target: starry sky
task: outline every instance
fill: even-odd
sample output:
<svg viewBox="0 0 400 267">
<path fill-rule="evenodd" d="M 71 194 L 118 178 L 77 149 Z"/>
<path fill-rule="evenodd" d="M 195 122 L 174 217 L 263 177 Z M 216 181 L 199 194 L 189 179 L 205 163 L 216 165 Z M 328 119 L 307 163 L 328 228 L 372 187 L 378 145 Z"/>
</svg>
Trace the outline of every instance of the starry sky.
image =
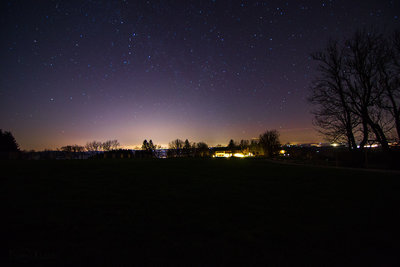
<svg viewBox="0 0 400 267">
<path fill-rule="evenodd" d="M 358 29 L 370 25 L 389 32 L 400 27 L 400 1 L 375 0 L 369 1 L 328 0 L 324 1 L 223 1 L 219 0 L 199 1 L 131 1 L 63 1 L 27 0 L 23 1 L 1 1 L 1 19 L 0 128 L 11 131 L 22 149 L 52 149 L 70 144 L 83 144 L 92 140 L 118 139 L 125 148 L 133 148 L 145 139 L 152 139 L 154 143 L 165 146 L 175 138 L 206 142 L 210 145 L 227 144 L 231 138 L 237 140 L 254 138 L 267 129 L 277 129 L 281 135 L 281 142 L 314 142 L 323 141 L 312 125 L 311 106 L 307 103 L 308 89 L 315 74 L 315 65 L 309 54 L 322 49 L 330 38 L 344 39 Z"/>
</svg>

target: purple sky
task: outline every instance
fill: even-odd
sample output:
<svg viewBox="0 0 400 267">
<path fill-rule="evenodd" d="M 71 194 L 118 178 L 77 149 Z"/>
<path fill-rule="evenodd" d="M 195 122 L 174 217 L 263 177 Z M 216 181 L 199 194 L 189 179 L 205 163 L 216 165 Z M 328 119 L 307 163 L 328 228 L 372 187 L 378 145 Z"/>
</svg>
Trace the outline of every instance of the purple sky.
<svg viewBox="0 0 400 267">
<path fill-rule="evenodd" d="M 163 1 L 2 1 L 1 67 L 0 78 L 0 128 L 13 133 L 22 149 L 52 149 L 70 144 L 85 144 L 86 141 L 116 139 L 125 147 L 140 145 L 144 139 L 152 139 L 154 143 L 164 145 L 176 138 L 206 142 L 210 145 L 227 144 L 230 139 L 251 139 L 268 129 L 277 129 L 281 134 L 281 142 L 314 142 L 323 140 L 313 128 L 309 105 L 306 100 L 311 79 L 316 74 L 309 54 L 323 48 L 329 38 L 345 38 L 364 26 L 374 26 L 389 32 L 400 27 L 400 1 Z"/>
</svg>

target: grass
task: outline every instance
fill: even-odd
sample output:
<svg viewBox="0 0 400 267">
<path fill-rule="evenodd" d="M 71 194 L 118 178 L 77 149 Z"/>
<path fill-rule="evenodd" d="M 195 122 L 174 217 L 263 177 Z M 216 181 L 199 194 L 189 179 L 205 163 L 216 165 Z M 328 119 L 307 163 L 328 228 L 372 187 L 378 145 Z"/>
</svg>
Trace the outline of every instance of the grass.
<svg viewBox="0 0 400 267">
<path fill-rule="evenodd" d="M 398 261 L 397 254 L 399 246 L 397 232 L 400 222 L 397 218 L 400 200 L 400 182 L 398 174 L 360 171 L 302 166 L 282 165 L 261 160 L 203 160 L 187 159 L 177 160 L 162 160 L 24 161 L 4 161 L 0 163 L 8 208 L 8 219 L 9 259 L 13 265 L 133 265 L 287 265 L 291 264 L 327 266 L 338 265 L 395 265 Z"/>
</svg>

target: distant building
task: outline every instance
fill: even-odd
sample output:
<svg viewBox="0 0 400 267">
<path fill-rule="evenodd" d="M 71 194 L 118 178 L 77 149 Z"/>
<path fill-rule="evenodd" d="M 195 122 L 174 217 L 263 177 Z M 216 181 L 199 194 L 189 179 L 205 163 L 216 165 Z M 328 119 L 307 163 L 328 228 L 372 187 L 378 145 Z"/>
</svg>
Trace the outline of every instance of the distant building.
<svg viewBox="0 0 400 267">
<path fill-rule="evenodd" d="M 155 151 L 154 149 L 154 154 L 156 158 L 167 158 L 167 155 L 168 149 L 156 149 Z"/>
<path fill-rule="evenodd" d="M 254 154 L 250 152 L 247 150 L 243 151 L 238 149 L 236 150 L 223 150 L 215 149 L 212 157 L 217 158 L 225 158 L 234 157 L 241 158 L 250 157 L 254 157 Z"/>
</svg>

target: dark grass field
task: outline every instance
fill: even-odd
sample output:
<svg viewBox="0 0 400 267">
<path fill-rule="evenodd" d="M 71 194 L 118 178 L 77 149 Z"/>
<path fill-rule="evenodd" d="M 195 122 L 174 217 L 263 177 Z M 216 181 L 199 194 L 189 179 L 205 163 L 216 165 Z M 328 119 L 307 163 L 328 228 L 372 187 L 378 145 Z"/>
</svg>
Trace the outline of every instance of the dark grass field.
<svg viewBox="0 0 400 267">
<path fill-rule="evenodd" d="M 383 173 L 288 165 L 282 165 L 261 160 L 207 160 L 183 159 L 174 160 L 4 161 L 0 163 L 8 210 L 7 218 L 8 224 L 7 230 L 9 263 L 16 266 L 111 265 L 115 266 L 148 265 L 185 265 L 208 266 L 218 265 L 317 266 L 394 266 L 400 264 L 399 257 L 400 240 L 398 235 L 400 208 L 400 174 Z"/>
</svg>

